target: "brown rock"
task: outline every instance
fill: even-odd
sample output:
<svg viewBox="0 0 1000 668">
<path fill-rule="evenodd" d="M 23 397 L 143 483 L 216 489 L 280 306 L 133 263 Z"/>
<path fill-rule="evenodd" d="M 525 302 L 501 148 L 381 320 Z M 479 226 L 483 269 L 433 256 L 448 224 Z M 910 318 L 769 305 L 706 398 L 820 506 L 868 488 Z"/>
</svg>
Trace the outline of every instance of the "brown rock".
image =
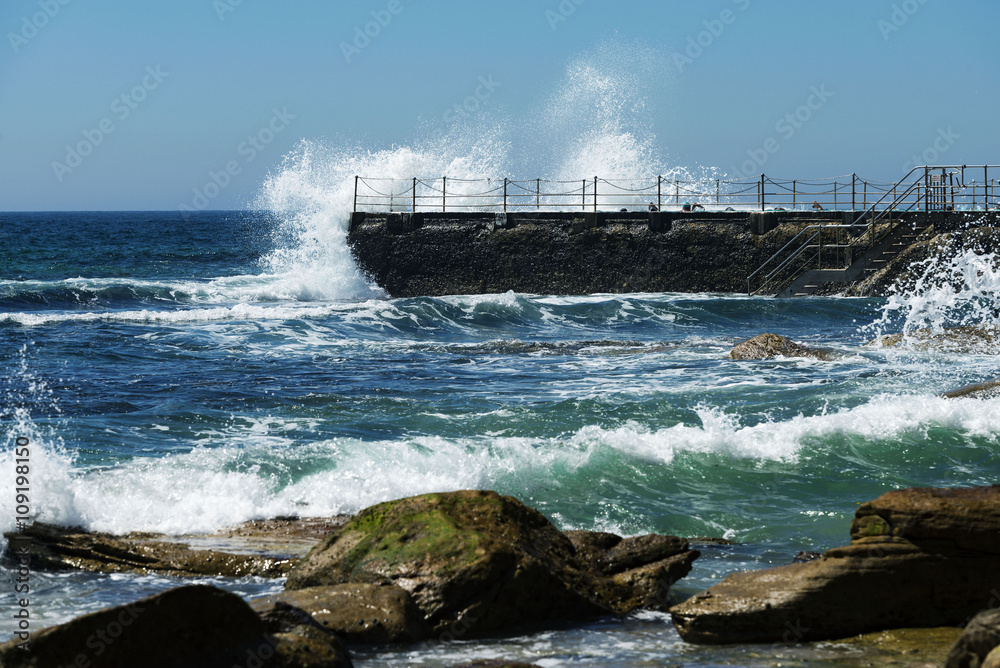
<svg viewBox="0 0 1000 668">
<path fill-rule="evenodd" d="M 520 662 L 513 662 L 501 660 L 482 660 L 459 664 L 451 668 L 541 668 L 535 664 L 531 664 Z"/>
<path fill-rule="evenodd" d="M 1000 609 L 995 608 L 981 611 L 967 624 L 962 634 L 953 646 L 947 658 L 945 668 L 985 668 L 985 661 L 990 653 L 997 654 L 994 650 L 1000 649 Z M 993 600 L 994 605 L 1000 605 L 1000 596 Z"/>
<path fill-rule="evenodd" d="M 251 607 L 266 620 L 287 615 L 286 608 L 303 611 L 327 630 L 334 632 L 349 644 L 412 643 L 428 638 L 431 630 L 424 624 L 423 615 L 413 602 L 408 592 L 396 586 L 350 583 L 330 586 L 311 587 L 282 593 L 257 599 L 251 602 Z"/>
<path fill-rule="evenodd" d="M 828 359 L 831 351 L 810 348 L 797 343 L 785 337 L 771 333 L 763 333 L 735 346 L 727 357 L 734 360 L 751 360 L 770 359 L 776 357 L 811 357 L 821 359 Z"/>
<path fill-rule="evenodd" d="M 993 398 L 1000 396 L 1000 378 L 995 378 L 983 382 L 967 385 L 945 393 L 942 396 L 946 398 L 951 398 L 970 397 L 986 399 Z"/>
<path fill-rule="evenodd" d="M 917 350 L 935 350 L 943 352 L 982 354 L 1000 354 L 1000 328 L 995 325 L 975 324 L 939 329 L 922 329 L 910 332 L 886 335 L 870 343 L 888 347 L 896 347 L 907 345 Z"/>
<path fill-rule="evenodd" d="M 993 649 L 986 657 L 979 668 L 1000 668 L 1000 646 Z"/>
<path fill-rule="evenodd" d="M 362 511 L 344 527 L 320 543 L 289 575 L 287 590 L 347 583 L 394 584 L 408 591 L 435 633 L 472 634 L 536 623 L 580 619 L 610 612 L 624 612 L 656 596 L 663 600 L 674 579 L 686 572 L 697 553 L 690 550 L 630 569 L 642 560 L 629 553 L 630 544 L 638 551 L 641 542 L 627 543 L 608 563 L 625 569 L 611 577 L 579 560 L 574 544 L 542 515 L 512 498 L 482 490 L 424 495 L 381 504 Z M 650 554 L 665 554 L 661 545 Z"/>
<path fill-rule="evenodd" d="M 852 526 L 852 545 L 830 550 L 820 559 L 769 569 L 728 575 L 721 583 L 670 609 L 674 622 L 685 641 L 711 643 L 825 640 L 893 628 L 958 625 L 989 604 L 990 591 L 1000 591 L 1000 486 L 951 490 L 915 489 L 893 491 L 859 508 Z"/>
<path fill-rule="evenodd" d="M 883 537 L 901 538 L 937 551 L 954 551 L 969 550 L 1000 555 L 1000 484 L 983 487 L 959 488 L 911 488 L 891 491 L 872 501 L 861 505 L 857 510 L 851 528 L 852 542 L 862 538 Z"/>
<path fill-rule="evenodd" d="M 625 538 L 610 533 L 583 531 L 569 531 L 565 534 L 575 546 L 578 564 L 608 578 L 632 591 L 630 597 L 618 605 L 618 609 L 629 610 L 638 608 L 664 610 L 669 607 L 667 595 L 671 585 L 689 573 L 694 560 L 700 554 L 690 549 L 687 540 L 674 536 L 654 534 Z"/>
<path fill-rule="evenodd" d="M 31 539 L 31 569 L 36 570 L 80 570 L 111 573 L 123 572 L 144 573 L 157 573 L 182 576 L 201 575 L 282 577 L 291 569 L 294 559 L 255 554 L 235 554 L 210 550 L 193 549 L 187 545 L 162 540 L 156 535 L 118 537 L 107 534 L 90 532 L 77 528 L 67 528 L 36 522 L 24 531 L 4 534 L 9 543 L 4 558 L 13 559 L 13 546 L 23 540 Z"/>
<path fill-rule="evenodd" d="M 30 639 L 30 652 L 18 649 L 13 641 L 0 647 L 0 663 L 7 668 L 86 665 L 90 668 L 141 666 L 148 668 L 173 668 L 177 666 L 209 668 L 246 664 L 248 657 L 263 648 L 267 655 L 273 645 L 260 618 L 237 596 L 209 586 L 195 585 L 170 590 L 127 605 L 110 608 L 82 616 L 65 624 L 33 632 Z"/>
<path fill-rule="evenodd" d="M 347 650 L 337 636 L 313 625 L 306 624 L 293 627 L 285 632 L 275 634 L 274 660 L 276 668 L 354 668 Z M 248 667 L 249 662 L 238 665 Z"/>
</svg>

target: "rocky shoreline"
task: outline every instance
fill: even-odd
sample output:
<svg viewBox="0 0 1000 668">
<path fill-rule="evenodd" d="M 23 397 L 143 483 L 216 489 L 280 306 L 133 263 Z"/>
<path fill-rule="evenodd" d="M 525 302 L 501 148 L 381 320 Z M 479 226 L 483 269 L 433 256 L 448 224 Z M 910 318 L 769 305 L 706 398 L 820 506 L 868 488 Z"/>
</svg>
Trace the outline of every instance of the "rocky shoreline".
<svg viewBox="0 0 1000 668">
<path fill-rule="evenodd" d="M 236 596 L 205 585 L 187 585 L 123 606 L 103 610 L 33 634 L 27 653 L 13 640 L 0 648 L 3 666 L 122 665 L 247 665 L 248 659 L 261 666 L 351 666 L 350 646 L 503 635 L 642 610 L 668 610 L 683 640 L 693 643 L 807 643 L 829 639 L 867 653 L 912 652 L 940 663 L 950 649 L 949 666 L 978 666 L 1000 641 L 1000 485 L 955 489 L 914 488 L 892 491 L 859 507 L 851 528 L 851 544 L 799 563 L 730 575 L 709 589 L 675 605 L 669 588 L 691 571 L 699 554 L 685 538 L 653 534 L 628 538 L 591 531 L 560 532 L 544 516 L 514 499 L 484 490 L 421 495 L 376 505 L 351 518 L 284 518 L 248 523 L 210 537 L 194 537 L 190 544 L 144 533 L 117 537 L 39 524 L 29 530 L 35 548 L 31 555 L 33 568 L 205 575 L 287 577 L 284 592 L 247 603 Z M 117 624 L 121 639 L 94 653 L 95 636 Z M 959 640 L 959 627 L 974 619 Z M 216 549 L 227 544 L 241 552 Z"/>
</svg>

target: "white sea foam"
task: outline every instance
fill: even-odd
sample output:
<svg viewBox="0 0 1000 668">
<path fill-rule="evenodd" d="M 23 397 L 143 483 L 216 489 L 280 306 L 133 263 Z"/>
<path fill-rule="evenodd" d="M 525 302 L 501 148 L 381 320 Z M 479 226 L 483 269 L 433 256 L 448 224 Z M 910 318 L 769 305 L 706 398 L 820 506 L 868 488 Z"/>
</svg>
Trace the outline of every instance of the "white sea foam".
<svg viewBox="0 0 1000 668">
<path fill-rule="evenodd" d="M 863 332 L 876 337 L 900 331 L 909 336 L 922 329 L 940 332 L 948 327 L 976 324 L 1000 325 L 1000 256 L 996 253 L 985 253 L 969 248 L 953 254 L 946 249 L 921 263 L 914 287 L 906 289 L 896 289 L 889 297 L 876 321 L 862 328 Z"/>
<path fill-rule="evenodd" d="M 344 438 L 306 442 L 311 426 L 272 421 L 205 435 L 207 445 L 183 454 L 137 459 L 104 468 L 82 471 L 58 444 L 44 437 L 32 437 L 32 483 L 40 520 L 117 533 L 138 530 L 183 533 L 209 531 L 250 519 L 295 514 L 306 516 L 351 513 L 378 502 L 427 492 L 474 488 L 498 489 L 529 499 L 538 484 L 550 489 L 589 474 L 588 467 L 602 466 L 613 455 L 671 466 L 682 453 L 764 461 L 795 461 L 805 447 L 818 447 L 831 436 L 860 437 L 874 449 L 879 442 L 924 441 L 930 429 L 943 427 L 953 432 L 996 442 L 1000 431 L 1000 414 L 994 401 L 950 400 L 924 395 L 895 396 L 885 395 L 853 409 L 749 425 L 715 407 L 698 408 L 699 423 L 655 428 L 633 422 L 613 430 L 590 425 L 561 438 L 466 437 L 424 436 L 375 442 Z M 4 517 L 11 518 L 12 482 L 4 480 L 0 488 Z M 0 466 L 12 466 L 10 451 L 0 455 Z"/>
</svg>

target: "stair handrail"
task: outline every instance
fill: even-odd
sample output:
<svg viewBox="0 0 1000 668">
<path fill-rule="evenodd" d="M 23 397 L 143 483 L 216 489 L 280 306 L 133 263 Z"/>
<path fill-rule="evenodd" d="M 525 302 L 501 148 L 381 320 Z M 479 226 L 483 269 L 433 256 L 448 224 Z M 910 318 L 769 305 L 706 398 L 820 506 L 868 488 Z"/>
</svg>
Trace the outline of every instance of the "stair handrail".
<svg viewBox="0 0 1000 668">
<path fill-rule="evenodd" d="M 798 257 L 806 252 L 811 242 L 824 230 L 842 228 L 856 229 L 860 225 L 864 225 L 866 233 L 873 229 L 875 224 L 885 215 L 892 212 L 900 202 L 906 198 L 926 180 L 930 169 L 937 169 L 942 167 L 925 165 L 914 167 L 877 201 L 869 207 L 850 225 L 838 224 L 819 224 L 807 226 L 768 259 L 756 270 L 747 277 L 748 295 L 752 295 L 754 291 L 751 283 L 752 279 L 765 270 L 770 263 L 785 252 L 795 241 L 812 229 L 820 229 L 803 243 L 773 270 L 766 275 L 758 290 L 768 283 L 778 272 Z M 923 171 L 923 179 L 915 179 L 903 193 L 896 196 L 888 206 L 876 215 L 875 211 L 884 200 L 917 171 Z M 862 223 L 867 216 L 871 216 L 867 223 Z"/>
</svg>

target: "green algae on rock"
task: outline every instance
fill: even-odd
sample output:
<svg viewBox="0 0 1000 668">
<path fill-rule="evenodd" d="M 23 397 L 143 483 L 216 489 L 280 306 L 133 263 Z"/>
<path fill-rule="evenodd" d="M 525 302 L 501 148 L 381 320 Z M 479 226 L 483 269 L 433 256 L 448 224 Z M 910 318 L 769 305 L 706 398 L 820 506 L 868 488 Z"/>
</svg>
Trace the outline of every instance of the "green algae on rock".
<svg viewBox="0 0 1000 668">
<path fill-rule="evenodd" d="M 460 491 L 412 497 L 371 506 L 315 547 L 289 574 L 287 591 L 346 583 L 394 584 L 408 591 L 436 635 L 455 628 L 473 634 L 544 622 L 577 620 L 609 613 L 620 613 L 644 606 L 666 607 L 670 585 L 688 573 L 697 554 L 683 539 L 670 539 L 666 550 L 662 541 L 649 541 L 657 546 L 625 561 L 620 571 L 609 577 L 578 556 L 574 543 L 537 511 L 510 497 L 487 491 Z"/>
</svg>

